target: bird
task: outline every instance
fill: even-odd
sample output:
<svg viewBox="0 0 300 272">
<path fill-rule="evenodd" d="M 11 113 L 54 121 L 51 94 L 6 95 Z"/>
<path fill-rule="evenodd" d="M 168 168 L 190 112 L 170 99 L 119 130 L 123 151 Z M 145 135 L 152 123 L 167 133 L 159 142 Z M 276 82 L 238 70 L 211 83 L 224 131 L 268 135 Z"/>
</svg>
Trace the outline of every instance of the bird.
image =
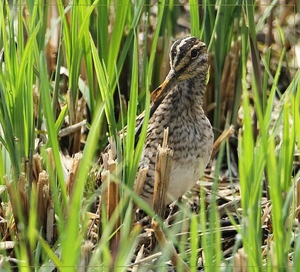
<svg viewBox="0 0 300 272">
<path fill-rule="evenodd" d="M 162 144 L 164 132 L 165 128 L 169 127 L 168 146 L 173 152 L 173 158 L 170 176 L 170 182 L 167 193 L 167 203 L 170 203 L 182 196 L 194 186 L 200 177 L 209 162 L 212 151 L 214 139 L 212 127 L 203 109 L 203 98 L 206 88 L 206 84 L 208 69 L 208 56 L 205 43 L 196 37 L 192 36 L 188 36 L 177 40 L 172 44 L 169 55 L 170 61 L 170 70 L 163 83 L 150 94 L 151 101 L 152 101 L 145 141 L 139 165 L 139 168 L 148 168 L 146 179 L 141 194 L 141 198 L 151 206 L 153 206 L 154 182 L 156 157 L 158 145 Z M 140 130 L 142 122 L 141 122 L 136 132 L 138 134 Z"/>
</svg>

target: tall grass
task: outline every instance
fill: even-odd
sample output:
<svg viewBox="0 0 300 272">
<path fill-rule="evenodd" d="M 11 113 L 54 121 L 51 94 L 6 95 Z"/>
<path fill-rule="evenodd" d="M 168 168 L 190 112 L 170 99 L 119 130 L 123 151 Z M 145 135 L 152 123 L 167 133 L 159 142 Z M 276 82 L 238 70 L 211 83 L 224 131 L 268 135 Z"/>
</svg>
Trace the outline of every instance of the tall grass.
<svg viewBox="0 0 300 272">
<path fill-rule="evenodd" d="M 145 138 L 149 113 L 149 94 L 162 80 L 161 70 L 166 69 L 164 64 L 172 38 L 177 34 L 174 26 L 180 10 L 179 4 L 172 1 L 159 1 L 154 23 L 148 0 L 137 3 L 127 0 L 120 3 L 116 1 L 75 1 L 66 6 L 65 1 L 58 0 L 56 4 L 59 16 L 50 30 L 46 19 L 52 6 L 41 1 L 26 1 L 26 11 L 21 0 L 13 2 L 18 8 L 11 9 L 6 0 L 0 3 L 0 44 L 4 51 L 4 59 L 0 73 L 1 175 L 1 184 L 6 186 L 1 196 L 3 201 L 12 203 L 12 211 L 6 210 L 7 229 L 15 243 L 13 251 L 18 263 L 5 263 L 3 267 L 8 271 L 17 270 L 28 271 L 58 267 L 61 271 L 82 269 L 79 262 L 83 259 L 89 226 L 88 213 L 90 200 L 85 192 L 89 173 L 107 136 L 114 136 L 117 141 L 118 164 L 120 168 L 117 176 L 111 175 L 111 181 L 120 183 L 121 195 L 119 206 L 109 219 L 101 215 L 101 231 L 86 269 L 126 271 L 133 257 L 141 228 L 137 226 L 132 228 L 133 204 L 129 199 L 139 203 L 153 217 L 153 213 L 132 191 Z M 293 238 L 293 221 L 295 214 L 294 191 L 298 175 L 293 174 L 293 155 L 300 136 L 299 125 L 300 75 L 299 71 L 278 103 L 279 115 L 275 123 L 271 123 L 272 114 L 280 73 L 286 53 L 283 49 L 274 79 L 269 72 L 270 54 L 263 59 L 265 73 L 260 77 L 259 57 L 255 36 L 264 19 L 254 26 L 254 5 L 232 2 L 203 1 L 203 7 L 190 0 L 190 32 L 204 40 L 212 57 L 209 92 L 213 92 L 213 100 L 208 103 L 216 102 L 212 122 L 215 129 L 222 129 L 221 112 L 223 90 L 221 84 L 226 58 L 235 43 L 241 43 L 237 65 L 237 82 L 234 87 L 236 104 L 230 106 L 225 119 L 235 124 L 242 94 L 243 126 L 239 132 L 238 149 L 242 215 L 236 228 L 248 258 L 249 270 L 284 271 L 289 264 L 289 253 L 294 250 L 293 257 L 295 272 L 299 266 L 299 237 Z M 204 191 L 200 190 L 201 207 L 200 214 L 193 213 L 180 204 L 180 214 L 173 225 L 168 228 L 162 224 L 164 232 L 193 271 L 198 270 L 198 256 L 202 257 L 205 271 L 211 271 L 222 264 L 221 231 L 216 201 L 219 173 L 226 144 L 222 147 L 217 161 L 212 192 L 212 204 L 207 212 Z M 84 143 L 79 169 L 70 192 L 66 182 L 68 174 L 63 166 L 62 141 L 57 135 L 64 124 L 71 125 L 81 122 L 79 102 L 83 96 L 87 105 L 88 135 Z M 48 174 L 57 234 L 53 243 L 47 241 L 37 215 L 38 192 L 33 168 L 33 157 L 37 152 L 42 158 L 42 168 Z M 261 257 L 263 244 L 262 240 L 261 199 L 264 184 L 268 185 L 272 207 L 271 220 L 273 230 L 268 239 L 266 256 Z M 57 59 L 53 70 L 49 62 L 49 40 L 54 32 L 59 33 Z M 135 136 L 136 116 L 145 109 L 145 120 L 139 140 L 135 147 Z M 247 83 L 247 60 L 250 51 L 253 64 L 251 82 L 254 108 L 251 103 Z M 162 269 L 167 269 L 166 263 L 170 258 L 170 251 L 165 248 L 155 264 Z M 68 70 L 68 91 L 66 95 L 61 91 L 62 68 Z M 120 218 L 119 247 L 112 250 L 110 243 L 116 233 L 115 226 Z M 69 136 L 67 150 L 72 157 L 77 151 L 74 134 Z M 121 140 L 116 133 L 127 124 L 125 137 Z M 235 272 L 233 259 L 227 262 L 226 270 Z M 258 135 L 253 127 L 253 111 L 257 117 Z M 124 106 L 119 94 L 126 94 L 128 101 Z M 146 29 L 143 39 L 139 38 L 141 28 Z M 266 82 L 270 77 L 273 81 L 270 90 Z M 281 138 L 279 146 L 275 141 L 279 134 Z M 115 109 L 120 108 L 120 114 L 116 115 Z M 294 239 L 294 249 L 289 242 Z M 1 254 L 8 256 L 8 250 Z M 240 242 L 237 238 L 236 250 Z M 121 79 L 125 73 L 126 80 Z"/>
<path fill-rule="evenodd" d="M 292 237 L 292 224 L 295 208 L 293 200 L 295 187 L 295 181 L 292 176 L 293 156 L 295 149 L 295 123 L 290 124 L 291 118 L 294 118 L 294 113 L 288 110 L 288 105 L 294 101 L 294 94 L 297 80 L 297 75 L 291 83 L 281 102 L 283 106 L 280 110 L 279 118 L 275 122 L 274 126 L 271 125 L 271 121 L 278 80 L 283 60 L 286 52 L 283 50 L 281 56 L 275 77 L 274 77 L 271 90 L 268 94 L 267 84 L 263 84 L 260 74 L 260 69 L 258 51 L 255 41 L 252 37 L 256 34 L 250 31 L 254 26 L 253 20 L 249 20 L 249 37 L 251 54 L 253 61 L 252 87 L 254 95 L 255 113 L 257 117 L 259 133 L 256 138 L 253 125 L 251 108 L 246 84 L 246 71 L 243 69 L 243 105 L 244 127 L 239 139 L 239 168 L 243 213 L 242 219 L 244 223 L 241 232 L 244 247 L 248 256 L 248 264 L 252 271 L 261 271 L 264 263 L 261 257 L 262 242 L 260 237 L 263 223 L 261 219 L 261 198 L 262 188 L 266 188 L 269 192 L 272 205 L 272 221 L 273 232 L 270 236 L 267 244 L 268 248 L 267 261 L 267 271 L 285 271 L 289 265 L 289 259 L 288 254 L 291 246 L 290 242 Z M 275 147 L 275 139 L 280 133 L 278 129 L 280 123 L 282 126 L 282 131 L 280 146 Z M 253 6 L 247 6 L 247 16 L 253 16 Z M 265 74 L 267 79 L 270 75 L 266 75 L 268 70 L 269 60 L 267 55 Z"/>
</svg>

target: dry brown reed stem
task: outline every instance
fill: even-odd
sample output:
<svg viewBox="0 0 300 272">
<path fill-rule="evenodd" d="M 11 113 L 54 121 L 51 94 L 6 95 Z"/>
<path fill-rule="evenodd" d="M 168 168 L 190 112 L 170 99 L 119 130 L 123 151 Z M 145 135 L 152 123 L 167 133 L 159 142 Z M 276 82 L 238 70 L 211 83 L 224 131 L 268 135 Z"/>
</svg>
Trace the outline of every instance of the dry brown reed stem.
<svg viewBox="0 0 300 272">
<path fill-rule="evenodd" d="M 46 231 L 46 239 L 48 243 L 48 244 L 52 245 L 56 241 L 58 233 L 57 232 L 56 226 L 54 223 L 55 219 L 54 204 L 52 197 L 50 196 L 48 200 L 47 208 L 47 212 Z M 55 225 L 55 229 L 54 227 Z"/>
<path fill-rule="evenodd" d="M 24 219 L 24 223 L 28 222 L 28 218 L 29 206 L 27 195 L 25 191 L 25 178 L 24 174 L 21 174 L 17 183 L 17 185 L 15 182 L 6 180 L 7 191 L 8 191 L 9 196 L 13 214 L 15 222 L 17 225 L 20 219 L 19 217 L 22 216 Z"/>
<path fill-rule="evenodd" d="M 42 166 L 42 161 L 41 156 L 37 153 L 33 155 L 32 172 L 33 170 L 33 183 L 37 183 L 37 182 L 39 178 L 39 174 L 43 171 Z"/>
<path fill-rule="evenodd" d="M 86 126 L 87 120 L 82 120 L 75 124 L 62 129 L 58 132 L 58 137 L 64 137 L 74 133 L 77 131 L 81 132 L 80 131 L 80 130 L 85 124 Z"/>
<path fill-rule="evenodd" d="M 90 241 L 85 241 L 83 245 L 81 247 L 81 252 L 79 262 L 79 266 L 78 264 L 77 271 L 79 272 L 83 272 L 87 271 L 88 266 L 92 255 L 93 246 L 94 246 L 92 242 Z"/>
<path fill-rule="evenodd" d="M 55 163 L 53 155 L 52 148 L 48 148 L 46 149 L 48 157 L 48 158 L 50 162 L 52 169 L 55 169 Z"/>
<path fill-rule="evenodd" d="M 102 211 L 103 213 L 103 207 L 106 207 L 107 205 L 107 184 L 110 177 L 109 176 L 110 174 L 108 170 L 105 170 L 101 172 L 101 193 L 99 197 L 99 204 L 97 213 L 101 219 L 102 215 L 103 217 Z M 99 224 L 99 227 L 101 227 L 101 224 Z M 100 234 L 101 230 L 99 233 Z"/>
<path fill-rule="evenodd" d="M 106 206 L 107 217 L 107 221 L 110 220 L 115 210 L 118 209 L 119 203 L 119 185 L 117 173 L 117 162 L 114 160 L 110 160 L 107 155 L 104 158 L 105 162 L 103 164 L 106 169 L 101 173 L 102 189 L 101 198 L 101 202 L 99 206 L 101 205 L 102 207 Z M 117 231 L 120 227 L 120 220 L 118 219 L 114 227 L 115 234 L 113 238 L 111 239 L 110 243 L 110 247 L 112 258 L 112 266 L 117 256 L 119 245 L 120 235 L 119 231 Z M 101 231 L 99 228 L 99 233 L 101 236 Z M 101 212 L 101 207 L 100 210 Z"/>
<path fill-rule="evenodd" d="M 37 214 L 38 228 L 42 228 L 47 241 L 49 244 L 53 244 L 56 238 L 54 237 L 56 233 L 55 231 L 54 216 L 54 206 L 50 191 L 51 191 L 48 173 L 42 169 L 42 164 L 40 155 L 36 154 L 33 157 L 32 170 L 32 174 L 27 174 L 28 177 L 32 176 L 31 188 L 30 193 L 27 188 L 29 182 L 24 173 L 21 174 L 17 183 L 6 180 L 7 190 L 10 198 L 10 202 L 14 218 L 16 224 L 18 224 L 20 220 L 26 224 L 29 219 L 29 213 L 30 209 L 35 209 Z M 52 165 L 53 161 L 52 150 L 47 148 L 48 155 Z M 33 208 L 29 205 L 35 203 Z M 35 198 L 33 203 L 30 198 Z"/>
<path fill-rule="evenodd" d="M 148 168 L 141 168 L 143 169 L 139 169 L 139 171 L 137 175 L 136 181 L 134 185 L 134 191 L 139 197 L 142 193 L 142 192 L 144 185 L 146 177 L 148 170 Z"/>
<path fill-rule="evenodd" d="M 172 166 L 173 151 L 167 146 L 168 134 L 169 130 L 168 128 L 164 130 L 164 134 L 162 146 L 158 146 L 158 151 L 156 160 L 155 171 L 154 193 L 153 198 L 153 208 L 154 212 L 162 218 L 164 217 L 165 211 L 167 193 L 170 181 L 171 166 Z"/>
<path fill-rule="evenodd" d="M 233 267 L 233 271 L 236 272 L 246 272 L 248 271 L 247 266 L 247 256 L 244 250 L 244 248 L 240 248 L 236 254 L 235 254 L 234 258 Z"/>
<path fill-rule="evenodd" d="M 144 251 L 144 243 L 139 250 L 137 256 L 135 260 L 135 262 L 138 262 L 142 259 Z M 134 265 L 132 269 L 132 272 L 138 272 L 139 267 L 138 265 Z"/>
<path fill-rule="evenodd" d="M 148 173 L 148 168 L 142 168 L 141 170 L 140 168 L 134 185 L 134 192 L 139 196 L 141 196 L 144 185 L 146 179 L 147 171 Z M 138 207 L 136 204 L 134 206 L 133 219 L 137 210 Z"/>
<path fill-rule="evenodd" d="M 46 229 L 47 211 L 48 206 L 49 202 L 50 193 L 49 182 L 49 177 L 46 171 L 42 171 L 39 175 L 37 185 L 37 212 L 40 226 L 45 230 Z"/>
<path fill-rule="evenodd" d="M 171 242 L 168 242 L 158 222 L 156 222 L 153 218 L 151 223 L 156 239 L 158 242 L 162 251 L 165 249 L 169 249 L 171 254 L 171 262 L 173 266 L 179 268 L 177 267 L 183 268 L 179 270 L 186 272 L 190 271 L 189 267 L 187 265 L 180 257 L 177 253 L 176 250 Z"/>
<path fill-rule="evenodd" d="M 223 132 L 218 138 L 215 142 L 213 146 L 213 150 L 211 156 L 211 158 L 213 158 L 219 150 L 222 142 L 225 140 L 229 139 L 234 132 L 234 126 L 232 125 L 230 125 L 228 129 L 223 131 Z"/>
<path fill-rule="evenodd" d="M 72 161 L 72 163 L 71 167 L 69 171 L 68 179 L 66 183 L 67 190 L 67 194 L 70 196 L 72 196 L 72 193 L 73 189 L 78 173 L 80 162 L 82 158 L 82 153 L 76 153 Z"/>
<path fill-rule="evenodd" d="M 109 161 L 108 164 L 108 170 L 110 174 L 110 178 L 108 179 L 107 190 L 107 215 L 109 220 L 112 216 L 113 212 L 117 209 L 119 202 L 119 188 L 117 180 L 117 174 L 116 176 L 117 170 L 117 162 L 115 161 Z"/>
<path fill-rule="evenodd" d="M 50 193 L 50 189 L 49 176 L 46 171 L 44 171 L 44 170 L 40 172 L 37 184 L 37 210 L 39 222 L 40 225 L 45 232 L 45 236 L 47 241 L 49 244 L 53 244 L 55 239 L 54 236 L 54 225 L 55 227 L 54 220 L 54 205 L 53 200 Z"/>
</svg>

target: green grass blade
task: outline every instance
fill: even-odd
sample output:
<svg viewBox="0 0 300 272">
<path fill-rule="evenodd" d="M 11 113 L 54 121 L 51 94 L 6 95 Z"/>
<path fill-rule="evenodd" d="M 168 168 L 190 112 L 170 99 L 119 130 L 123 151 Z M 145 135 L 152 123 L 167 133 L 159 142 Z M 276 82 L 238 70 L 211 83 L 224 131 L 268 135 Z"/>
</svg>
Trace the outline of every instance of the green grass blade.
<svg viewBox="0 0 300 272">
<path fill-rule="evenodd" d="M 99 85 L 101 96 L 102 101 L 105 101 L 105 110 L 106 116 L 109 126 L 110 130 L 112 128 L 116 128 L 116 124 L 114 115 L 113 98 L 112 93 L 110 90 L 111 87 L 108 81 L 108 77 L 105 68 L 104 64 L 100 61 L 97 50 L 94 43 L 92 39 L 92 37 L 90 37 L 90 41 L 93 59 L 94 62 L 96 75 Z M 116 130 L 115 132 L 114 130 L 110 133 L 116 135 Z"/>
<path fill-rule="evenodd" d="M 129 0 L 125 0 L 121 3 L 118 3 L 114 6 L 115 10 L 115 20 L 112 33 L 111 35 L 110 44 L 110 49 L 108 53 L 107 72 L 109 78 L 113 78 L 115 73 L 116 59 L 117 61 L 118 57 L 119 51 L 124 29 L 128 10 L 130 6 L 130 2 Z"/>
<path fill-rule="evenodd" d="M 77 265 L 80 252 L 80 246 L 83 240 L 83 236 L 85 232 L 86 228 L 86 220 L 84 216 L 84 222 L 80 222 L 80 220 L 82 215 L 78 212 L 82 209 L 82 202 L 85 183 L 87 176 L 92 165 L 92 161 L 96 152 L 95 147 L 99 139 L 98 128 L 104 112 L 104 103 L 102 103 L 97 109 L 95 117 L 92 123 L 90 131 L 83 153 L 83 158 L 80 163 L 80 168 L 73 189 L 69 206 L 68 207 L 68 215 L 66 219 L 64 232 L 65 238 L 62 242 L 62 260 L 63 264 L 75 267 Z M 79 228 L 80 224 L 82 227 L 81 231 Z"/>
<path fill-rule="evenodd" d="M 190 0 L 189 3 L 190 3 L 191 17 L 191 35 L 194 36 L 201 38 L 200 37 L 200 23 L 199 16 L 198 1 L 196 0 Z"/>
<path fill-rule="evenodd" d="M 58 141 L 57 136 L 52 128 L 54 128 L 55 124 L 52 110 L 51 105 L 51 100 L 49 90 L 49 85 L 46 67 L 46 63 L 45 56 L 41 52 L 40 59 L 40 85 L 41 101 L 44 107 L 44 112 L 46 123 L 48 130 L 47 130 L 51 147 L 53 152 L 53 156 L 56 163 L 56 170 L 58 175 L 58 179 L 60 186 L 62 197 L 62 206 L 66 206 L 67 202 L 66 190 L 64 178 L 61 163 L 60 156 L 59 154 L 60 150 Z"/>
</svg>

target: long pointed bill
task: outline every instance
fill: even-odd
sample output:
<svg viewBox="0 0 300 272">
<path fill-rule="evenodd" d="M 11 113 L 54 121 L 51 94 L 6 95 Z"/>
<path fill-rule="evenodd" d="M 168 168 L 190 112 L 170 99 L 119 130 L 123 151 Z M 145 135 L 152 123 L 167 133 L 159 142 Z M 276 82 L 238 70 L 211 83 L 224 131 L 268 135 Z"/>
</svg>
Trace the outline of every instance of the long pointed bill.
<svg viewBox="0 0 300 272">
<path fill-rule="evenodd" d="M 151 100 L 154 104 L 158 103 L 157 107 L 159 105 L 169 92 L 169 91 L 173 89 L 176 84 L 176 80 L 175 71 L 173 70 L 171 70 L 162 84 L 153 91 L 150 95 Z"/>
</svg>

